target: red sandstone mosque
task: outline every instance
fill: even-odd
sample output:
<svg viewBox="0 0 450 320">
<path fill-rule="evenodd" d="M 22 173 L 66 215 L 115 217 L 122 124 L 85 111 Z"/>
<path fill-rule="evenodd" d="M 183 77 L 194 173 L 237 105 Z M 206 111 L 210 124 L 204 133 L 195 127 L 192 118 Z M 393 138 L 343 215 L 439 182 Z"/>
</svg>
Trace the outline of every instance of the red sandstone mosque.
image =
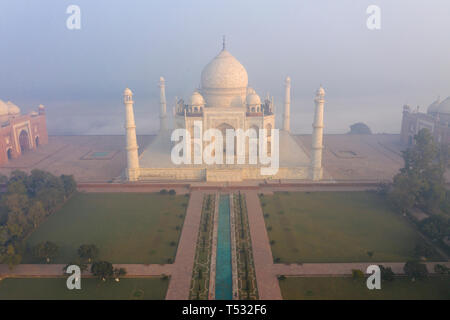
<svg viewBox="0 0 450 320">
<path fill-rule="evenodd" d="M 436 142 L 441 143 L 450 143 L 450 96 L 441 102 L 439 98 L 428 107 L 426 113 L 420 112 L 418 107 L 414 111 L 410 106 L 406 105 L 403 108 L 403 113 L 401 131 L 401 141 L 406 145 L 412 145 L 414 137 L 422 128 L 426 128 L 430 130 L 435 139 Z"/>
<path fill-rule="evenodd" d="M 48 137 L 46 125 L 45 109 L 43 105 L 39 105 L 38 110 L 22 115 L 19 107 L 10 101 L 6 102 L 0 100 L 0 164 L 7 163 L 10 159 L 19 157 L 22 153 L 38 148 L 41 145 L 48 143 Z"/>
</svg>

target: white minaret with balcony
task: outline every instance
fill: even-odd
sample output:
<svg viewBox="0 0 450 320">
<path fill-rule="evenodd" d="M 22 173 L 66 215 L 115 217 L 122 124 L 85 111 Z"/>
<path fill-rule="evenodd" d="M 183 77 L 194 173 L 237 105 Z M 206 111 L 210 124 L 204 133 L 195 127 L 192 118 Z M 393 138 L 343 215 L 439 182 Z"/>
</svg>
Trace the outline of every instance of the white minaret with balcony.
<svg viewBox="0 0 450 320">
<path fill-rule="evenodd" d="M 165 85 L 165 80 L 161 75 L 159 83 L 160 93 L 160 132 L 164 132 L 167 131 L 167 117 L 166 106 Z"/>
<path fill-rule="evenodd" d="M 324 101 L 325 91 L 322 86 L 316 91 L 315 104 L 315 113 L 313 126 L 312 141 L 312 146 L 311 169 L 311 180 L 318 180 L 322 179 L 322 175 L 323 171 L 322 166 L 323 135 L 323 117 L 324 107 L 325 99 Z"/>
<path fill-rule="evenodd" d="M 139 179 L 139 175 L 140 167 L 139 169 L 138 148 L 136 134 L 136 127 L 134 117 L 133 104 L 134 104 L 132 91 L 127 87 L 124 92 L 124 101 L 126 113 L 126 121 L 125 125 L 126 131 L 126 140 L 127 162 L 127 168 L 126 173 L 128 181 L 136 181 Z"/>
<path fill-rule="evenodd" d="M 291 80 L 289 76 L 285 78 L 285 96 L 284 105 L 283 124 L 283 130 L 289 132 L 290 132 L 290 98 Z"/>
</svg>

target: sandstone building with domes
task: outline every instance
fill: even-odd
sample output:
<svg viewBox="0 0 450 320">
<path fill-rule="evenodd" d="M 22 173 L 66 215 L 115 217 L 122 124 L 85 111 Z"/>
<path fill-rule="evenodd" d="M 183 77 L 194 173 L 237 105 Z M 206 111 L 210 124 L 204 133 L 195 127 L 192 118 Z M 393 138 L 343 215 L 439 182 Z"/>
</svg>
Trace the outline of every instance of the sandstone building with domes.
<svg viewBox="0 0 450 320">
<path fill-rule="evenodd" d="M 248 74 L 244 67 L 225 47 L 225 42 L 222 51 L 201 71 L 201 87 L 195 89 L 188 99 L 176 98 L 172 125 L 169 127 L 167 116 L 167 105 L 165 91 L 165 80 L 162 76 L 159 81 L 160 95 L 160 131 L 154 141 L 139 154 L 137 142 L 133 108 L 133 93 L 127 88 L 124 92 L 124 101 L 126 113 L 127 168 L 125 174 L 127 180 L 132 181 L 159 180 L 231 181 L 277 179 L 322 180 L 323 112 L 325 92 L 321 86 L 316 94 L 315 104 L 316 106 L 313 127 L 312 153 L 308 155 L 303 147 L 290 135 L 290 96 L 291 80 L 288 76 L 285 81 L 285 97 L 283 115 L 283 128 L 272 137 L 272 129 L 275 129 L 274 100 L 268 95 L 262 100 L 255 89 L 248 86 Z M 209 164 L 202 163 L 174 164 L 171 157 L 171 153 L 174 146 L 171 135 L 174 129 L 183 129 L 194 138 L 194 124 L 200 123 L 204 132 L 210 129 L 217 129 L 224 137 L 228 129 L 246 131 L 253 128 L 258 134 L 258 138 L 270 155 L 272 148 L 279 148 L 279 167 L 275 174 L 269 176 L 261 173 L 265 165 L 261 162 L 252 164 L 248 161 L 243 164 L 223 164 L 219 163 Z M 259 136 L 260 129 L 266 129 L 263 139 Z M 196 141 L 191 141 L 190 151 L 194 151 Z M 249 143 L 246 143 L 245 152 L 248 158 Z M 258 153 L 262 145 L 258 144 Z M 226 153 L 225 147 L 220 151 Z"/>
<path fill-rule="evenodd" d="M 17 158 L 23 153 L 37 148 L 37 147 L 48 143 L 48 137 L 46 125 L 45 109 L 43 105 L 39 106 L 37 111 L 30 112 L 29 114 L 21 114 L 20 108 L 10 101 L 6 102 L 0 100 L 0 164 L 7 163 L 10 159 Z"/>
<path fill-rule="evenodd" d="M 430 130 L 436 142 L 441 143 L 450 143 L 450 96 L 441 102 L 440 97 L 429 106 L 426 113 L 419 112 L 419 108 L 412 110 L 411 106 L 405 105 L 403 108 L 403 113 L 401 129 L 401 142 L 406 145 L 412 145 L 415 136 L 421 129 L 426 128 Z"/>
</svg>

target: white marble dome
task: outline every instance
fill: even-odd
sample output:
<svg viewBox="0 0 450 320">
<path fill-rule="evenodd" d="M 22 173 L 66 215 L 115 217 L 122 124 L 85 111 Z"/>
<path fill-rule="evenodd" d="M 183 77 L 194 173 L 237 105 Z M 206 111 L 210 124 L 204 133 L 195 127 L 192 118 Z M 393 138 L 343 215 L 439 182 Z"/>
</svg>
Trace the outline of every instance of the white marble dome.
<svg viewBox="0 0 450 320">
<path fill-rule="evenodd" d="M 191 97 L 190 104 L 192 106 L 203 106 L 205 105 L 205 101 L 203 97 L 199 92 L 195 91 L 194 92 Z"/>
<path fill-rule="evenodd" d="M 8 106 L 4 101 L 0 100 L 0 116 L 3 116 L 8 115 Z"/>
<path fill-rule="evenodd" d="M 258 94 L 252 89 L 250 90 L 249 91 L 246 100 L 247 105 L 252 106 L 261 105 L 261 100 Z"/>
<path fill-rule="evenodd" d="M 240 62 L 226 50 L 222 50 L 203 70 L 201 76 L 201 82 L 202 88 L 232 89 L 237 88 L 246 88 L 248 84 L 248 75 L 246 70 Z"/>
<path fill-rule="evenodd" d="M 437 112 L 441 114 L 450 114 L 450 97 L 447 98 L 439 104 L 439 106 Z"/>
<path fill-rule="evenodd" d="M 440 103 L 440 99 L 439 98 L 431 104 L 427 109 L 427 113 L 431 114 L 439 112 L 438 111 Z"/>
<path fill-rule="evenodd" d="M 16 115 L 20 114 L 20 108 L 16 105 L 10 101 L 9 101 L 6 103 L 8 107 L 8 114 L 11 115 Z"/>
</svg>

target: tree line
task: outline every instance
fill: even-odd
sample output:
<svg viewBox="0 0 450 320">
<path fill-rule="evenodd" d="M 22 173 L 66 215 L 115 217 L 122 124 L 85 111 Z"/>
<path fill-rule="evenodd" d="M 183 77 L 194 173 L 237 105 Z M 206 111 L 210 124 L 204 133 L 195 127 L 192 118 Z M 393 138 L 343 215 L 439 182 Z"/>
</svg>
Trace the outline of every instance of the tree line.
<svg viewBox="0 0 450 320">
<path fill-rule="evenodd" d="M 450 240 L 450 192 L 447 188 L 445 178 L 445 172 L 450 166 L 450 146 L 446 143 L 439 144 L 434 140 L 432 135 L 429 130 L 424 128 L 420 130 L 414 138 L 414 145 L 403 152 L 404 167 L 400 169 L 400 172 L 394 176 L 392 185 L 384 185 L 380 188 L 380 192 L 386 196 L 391 204 L 400 212 L 411 217 L 415 221 L 420 230 L 434 241 L 439 242 L 443 248 L 450 252 L 450 248 L 446 239 Z M 410 213 L 416 208 L 426 213 L 428 217 L 418 222 Z"/>
<path fill-rule="evenodd" d="M 59 209 L 66 200 L 75 192 L 77 187 L 73 175 L 63 175 L 57 176 L 45 171 L 35 169 L 29 174 L 19 170 L 13 171 L 9 177 L 4 176 L 0 176 L 0 183 L 3 183 L 3 189 L 0 195 L 0 263 L 6 263 L 11 267 L 20 263 L 25 249 L 25 240 L 39 225 L 44 219 Z M 55 249 L 50 245 L 43 244 L 43 247 L 34 249 L 49 252 Z"/>
</svg>

